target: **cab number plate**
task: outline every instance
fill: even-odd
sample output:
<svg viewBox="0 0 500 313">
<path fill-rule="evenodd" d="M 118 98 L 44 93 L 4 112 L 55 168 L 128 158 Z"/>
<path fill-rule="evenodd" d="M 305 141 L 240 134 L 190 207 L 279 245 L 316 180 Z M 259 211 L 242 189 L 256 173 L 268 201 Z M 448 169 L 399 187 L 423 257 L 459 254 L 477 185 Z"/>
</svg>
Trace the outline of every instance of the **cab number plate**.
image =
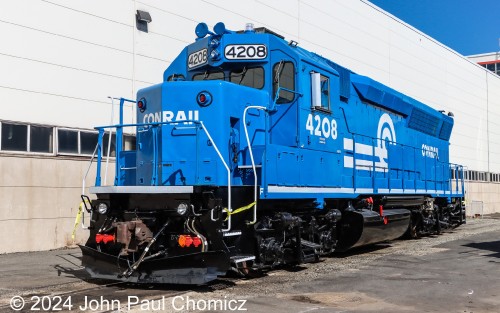
<svg viewBox="0 0 500 313">
<path fill-rule="evenodd" d="M 230 60 L 249 59 L 263 59 L 267 57 L 267 46 L 260 44 L 243 44 L 239 45 L 226 45 L 224 52 L 225 58 Z"/>
<path fill-rule="evenodd" d="M 205 48 L 206 49 L 199 50 L 190 54 L 188 58 L 188 68 L 191 69 L 202 65 L 206 63 L 207 63 L 208 57 L 207 52 L 208 54 L 208 50 Z"/>
</svg>

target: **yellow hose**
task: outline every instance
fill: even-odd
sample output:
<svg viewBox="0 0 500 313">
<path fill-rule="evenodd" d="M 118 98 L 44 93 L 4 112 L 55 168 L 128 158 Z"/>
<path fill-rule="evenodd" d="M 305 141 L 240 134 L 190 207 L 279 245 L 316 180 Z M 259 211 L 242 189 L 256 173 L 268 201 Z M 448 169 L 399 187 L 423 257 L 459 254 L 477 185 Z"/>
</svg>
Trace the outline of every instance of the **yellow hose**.
<svg viewBox="0 0 500 313">
<path fill-rule="evenodd" d="M 253 207 L 256 203 L 257 202 L 253 202 L 248 205 L 241 207 L 231 212 L 226 208 L 224 208 L 224 210 L 227 214 L 227 216 L 225 220 L 226 221 L 228 220 L 230 215 L 232 215 L 240 213 L 249 209 Z"/>
</svg>

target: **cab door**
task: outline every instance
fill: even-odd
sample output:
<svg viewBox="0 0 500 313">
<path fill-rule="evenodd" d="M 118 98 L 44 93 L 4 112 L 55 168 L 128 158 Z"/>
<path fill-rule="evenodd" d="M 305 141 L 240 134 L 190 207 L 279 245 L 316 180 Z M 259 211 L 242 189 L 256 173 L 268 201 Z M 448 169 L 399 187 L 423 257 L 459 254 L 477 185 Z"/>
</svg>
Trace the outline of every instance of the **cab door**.
<svg viewBox="0 0 500 313">
<path fill-rule="evenodd" d="M 339 130 L 340 115 L 338 105 L 338 89 L 339 83 L 338 74 L 334 71 L 329 70 L 304 62 L 301 66 L 303 82 L 304 94 L 301 100 L 299 111 L 299 142 L 301 149 L 301 184 L 313 186 L 340 186 L 341 180 L 343 138 Z"/>
<path fill-rule="evenodd" d="M 280 145 L 291 147 L 296 147 L 298 142 L 298 132 L 297 128 L 298 122 L 298 96 L 296 92 L 298 83 L 297 80 L 297 65 L 295 60 L 280 50 L 273 50 L 271 59 L 272 89 L 270 94 L 271 102 L 275 102 L 277 111 L 272 114 L 270 118 L 270 143 Z"/>
<path fill-rule="evenodd" d="M 300 108 L 300 125 L 299 127 L 301 147 L 317 150 L 333 152 L 339 148 L 338 142 L 339 134 L 339 113 L 337 101 L 338 95 L 338 74 L 305 63 L 303 66 L 304 70 L 304 78 L 307 78 L 307 82 L 304 82 L 305 89 L 307 89 L 303 97 Z"/>
</svg>

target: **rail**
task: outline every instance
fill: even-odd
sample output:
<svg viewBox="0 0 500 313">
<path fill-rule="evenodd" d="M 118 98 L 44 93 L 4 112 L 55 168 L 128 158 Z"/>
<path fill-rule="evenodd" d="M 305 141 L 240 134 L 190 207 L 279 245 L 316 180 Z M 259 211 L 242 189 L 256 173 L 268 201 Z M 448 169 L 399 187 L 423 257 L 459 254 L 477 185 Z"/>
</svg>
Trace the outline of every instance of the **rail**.
<svg viewBox="0 0 500 313">
<path fill-rule="evenodd" d="M 82 180 L 82 195 L 85 195 L 86 181 L 87 178 L 94 159 L 97 152 L 100 148 L 99 144 L 97 144 L 95 148 L 93 153 L 86 171 L 84 176 Z"/>
<path fill-rule="evenodd" d="M 245 134 L 247 144 L 251 161 L 251 164 L 254 176 L 254 203 L 253 220 L 249 223 L 252 224 L 256 223 L 257 219 L 257 191 L 258 187 L 257 184 L 258 182 L 255 162 L 254 159 L 252 146 L 249 138 L 246 120 L 246 114 L 249 109 L 255 109 L 260 110 L 267 111 L 267 108 L 262 106 L 249 106 L 244 109 L 243 116 L 243 123 Z"/>
<path fill-rule="evenodd" d="M 418 180 L 423 181 L 425 191 L 431 193 L 438 193 L 452 197 L 465 194 L 465 186 L 463 170 L 463 166 L 456 164 L 444 162 L 440 161 L 436 152 L 432 151 L 424 151 L 430 156 L 424 156 L 423 164 L 423 171 L 418 171 L 418 163 L 416 159 L 418 154 L 422 153 L 422 149 L 413 146 L 405 145 L 391 141 L 386 142 L 387 146 L 394 145 L 402 149 L 410 149 L 413 154 L 414 164 L 413 169 L 404 167 L 406 153 L 400 153 L 401 157 L 401 165 L 397 167 L 393 166 L 391 168 L 387 162 L 384 166 L 377 165 L 376 161 L 377 157 L 375 151 L 378 138 L 356 134 L 353 134 L 352 141 L 353 175 L 353 188 L 356 189 L 358 184 L 357 181 L 363 177 L 357 174 L 358 170 L 363 168 L 371 173 L 372 183 L 372 187 L 374 190 L 378 188 L 385 188 L 385 186 L 377 186 L 377 172 L 384 173 L 387 179 L 385 184 L 388 190 L 391 190 L 391 173 L 396 172 L 401 172 L 400 181 L 402 190 L 408 190 L 413 189 L 415 193 L 420 190 L 417 185 Z M 365 154 L 362 152 L 358 152 L 357 147 L 370 142 L 371 146 L 372 160 L 369 164 L 363 160 L 357 160 L 356 155 L 358 153 Z M 405 188 L 405 182 L 413 181 L 413 188 Z M 429 164 L 434 172 L 431 178 L 429 176 Z M 417 179 L 420 175 L 421 179 Z M 405 177 L 408 173 L 408 178 Z M 413 180 L 410 176 L 413 175 Z"/>
<path fill-rule="evenodd" d="M 229 166 L 228 166 L 215 143 L 210 134 L 205 126 L 201 120 L 199 123 L 202 127 L 219 157 L 225 167 L 227 172 L 228 196 L 228 217 L 227 228 L 223 229 L 223 231 L 229 231 L 231 228 L 231 214 L 232 210 L 231 201 L 231 174 Z M 212 221 L 213 219 L 213 211 L 212 209 L 211 215 Z"/>
<path fill-rule="evenodd" d="M 111 140 L 113 132 L 112 133 L 112 129 L 110 129 L 108 135 L 109 140 L 108 141 L 108 145 L 106 163 L 104 177 L 104 183 L 107 184 L 107 179 L 109 164 L 110 157 L 111 147 L 112 140 Z M 113 124 L 114 122 L 114 100 L 119 100 L 118 98 L 112 97 L 108 97 L 111 101 L 111 115 L 110 124 Z"/>
<path fill-rule="evenodd" d="M 122 151 L 122 144 L 123 128 L 128 127 L 142 127 L 147 128 L 152 127 L 153 137 L 153 171 L 151 181 L 151 185 L 154 186 L 158 185 L 158 144 L 158 127 L 164 125 L 178 124 L 179 122 L 170 121 L 170 122 L 137 123 L 125 124 L 120 124 L 94 127 L 99 131 L 98 143 L 96 149 L 98 150 L 97 157 L 97 166 L 95 186 L 101 186 L 101 168 L 102 156 L 100 152 L 102 145 L 102 138 L 106 129 L 112 128 L 116 128 L 116 155 L 119 156 Z M 231 171 L 227 163 L 224 159 L 218 147 L 209 131 L 202 121 L 188 120 L 183 122 L 198 125 L 204 132 L 207 136 L 220 160 L 223 164 L 227 173 L 227 183 L 228 189 L 227 204 L 229 213 L 232 213 L 232 201 L 231 178 Z M 120 162 L 116 161 L 115 181 L 115 185 L 118 185 L 123 170 L 129 170 L 136 169 L 133 167 L 120 167 Z M 228 232 L 231 228 L 231 214 L 228 214 L 227 227 L 222 230 Z M 212 220 L 215 220 L 212 209 L 211 216 Z"/>
</svg>

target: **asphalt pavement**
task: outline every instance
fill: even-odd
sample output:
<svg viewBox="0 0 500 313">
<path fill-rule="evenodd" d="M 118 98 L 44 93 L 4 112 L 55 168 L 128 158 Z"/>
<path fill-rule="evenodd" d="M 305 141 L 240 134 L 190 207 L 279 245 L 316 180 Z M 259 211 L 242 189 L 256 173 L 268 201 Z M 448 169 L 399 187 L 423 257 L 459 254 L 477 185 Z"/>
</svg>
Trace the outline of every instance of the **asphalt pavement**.
<svg viewBox="0 0 500 313">
<path fill-rule="evenodd" d="M 428 237 L 417 240 L 399 240 L 358 249 L 341 254 L 335 254 L 322 262 L 268 272 L 262 277 L 251 279 L 236 279 L 224 278 L 209 286 L 194 287 L 188 286 L 141 286 L 92 280 L 80 266 L 81 256 L 79 249 L 67 249 L 43 252 L 6 254 L 0 256 L 0 312 L 14 312 L 12 306 L 20 305 L 20 296 L 24 302 L 21 312 L 41 311 L 48 312 L 190 312 L 202 311 L 223 312 L 235 311 L 284 313 L 301 312 L 471 312 L 500 312 L 500 220 L 492 216 L 483 219 L 469 220 L 467 224 L 443 235 Z"/>
</svg>

